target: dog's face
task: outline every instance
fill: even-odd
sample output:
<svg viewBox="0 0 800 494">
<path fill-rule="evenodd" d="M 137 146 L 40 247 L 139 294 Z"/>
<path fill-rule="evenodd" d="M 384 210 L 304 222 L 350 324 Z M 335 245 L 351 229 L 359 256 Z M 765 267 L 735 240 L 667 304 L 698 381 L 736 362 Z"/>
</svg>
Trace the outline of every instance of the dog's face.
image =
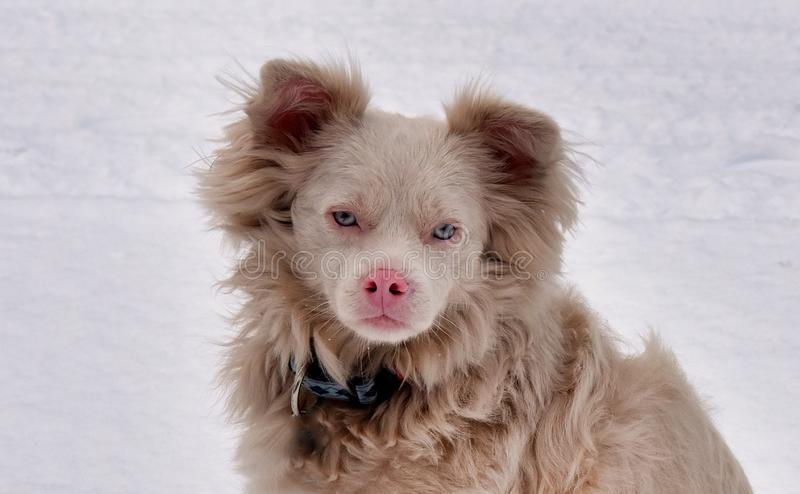
<svg viewBox="0 0 800 494">
<path fill-rule="evenodd" d="M 323 292 L 337 318 L 349 328 L 365 338 L 383 342 L 398 342 L 430 328 L 448 305 L 463 300 L 464 285 L 473 282 L 486 236 L 487 221 L 482 207 L 480 177 L 471 155 L 458 139 L 450 135 L 442 123 L 370 111 L 363 116 L 359 125 L 351 129 L 337 145 L 324 154 L 299 190 L 292 207 L 292 219 L 298 247 L 307 253 L 313 287 Z"/>
<path fill-rule="evenodd" d="M 230 147 L 224 151 L 205 183 L 207 200 L 228 230 L 242 237 L 280 243 L 295 275 L 311 298 L 323 298 L 322 304 L 342 325 L 370 342 L 395 343 L 413 338 L 448 319 L 448 311 L 470 303 L 470 294 L 488 286 L 486 276 L 503 277 L 515 276 L 558 271 L 564 229 L 572 223 L 576 203 L 556 124 L 542 113 L 503 101 L 471 87 L 461 92 L 447 110 L 447 122 L 404 117 L 367 109 L 368 94 L 357 72 L 299 62 L 273 61 L 262 68 L 261 83 L 246 105 L 247 118 L 233 129 Z"/>
</svg>

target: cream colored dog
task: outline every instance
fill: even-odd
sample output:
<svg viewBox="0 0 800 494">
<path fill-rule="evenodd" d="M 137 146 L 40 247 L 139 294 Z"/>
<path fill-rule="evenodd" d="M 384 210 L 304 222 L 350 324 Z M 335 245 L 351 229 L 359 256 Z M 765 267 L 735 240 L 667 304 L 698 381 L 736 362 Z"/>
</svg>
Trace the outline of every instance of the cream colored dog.
<svg viewBox="0 0 800 494">
<path fill-rule="evenodd" d="M 460 92 L 446 109 L 447 122 L 405 117 L 367 108 L 369 95 L 357 68 L 277 60 L 263 66 L 258 87 L 246 89 L 245 117 L 227 129 L 227 143 L 202 178 L 202 195 L 219 226 L 247 252 L 228 284 L 245 297 L 237 322 L 240 331 L 230 344 L 223 378 L 230 387 L 229 408 L 244 430 L 237 458 L 250 493 L 330 492 L 353 493 L 742 493 L 752 491 L 742 471 L 669 352 L 652 337 L 641 356 L 623 356 L 615 347 L 610 332 L 578 295 L 558 281 L 564 237 L 576 217 L 575 170 L 565 154 L 558 126 L 545 114 L 502 100 L 474 86 Z"/>
</svg>

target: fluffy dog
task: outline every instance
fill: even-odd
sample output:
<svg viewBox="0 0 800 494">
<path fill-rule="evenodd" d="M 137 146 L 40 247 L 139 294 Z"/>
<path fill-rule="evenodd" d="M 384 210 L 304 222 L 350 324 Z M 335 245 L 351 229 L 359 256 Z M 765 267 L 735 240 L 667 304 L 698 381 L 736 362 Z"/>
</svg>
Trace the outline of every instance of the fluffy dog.
<svg viewBox="0 0 800 494">
<path fill-rule="evenodd" d="M 748 481 L 670 353 L 651 337 L 641 355 L 625 356 L 613 345 L 613 336 L 581 298 L 558 280 L 564 238 L 577 217 L 576 172 L 566 153 L 557 124 L 544 114 L 499 98 L 474 85 L 460 91 L 446 109 L 446 122 L 400 116 L 368 108 L 369 93 L 357 67 L 274 60 L 263 66 L 256 87 L 245 88 L 244 118 L 231 126 L 211 168 L 202 174 L 202 196 L 216 223 L 243 249 L 242 261 L 227 283 L 242 296 L 237 335 L 230 343 L 222 378 L 229 387 L 230 412 L 244 430 L 237 456 L 249 493 L 335 492 L 348 493 L 750 493 Z"/>
</svg>

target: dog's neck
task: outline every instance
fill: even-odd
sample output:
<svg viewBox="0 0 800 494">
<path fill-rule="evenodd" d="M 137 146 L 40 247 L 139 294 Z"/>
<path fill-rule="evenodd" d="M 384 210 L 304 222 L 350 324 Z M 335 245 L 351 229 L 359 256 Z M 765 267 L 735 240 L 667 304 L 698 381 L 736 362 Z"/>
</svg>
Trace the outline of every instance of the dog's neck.
<svg viewBox="0 0 800 494">
<path fill-rule="evenodd" d="M 321 365 L 314 349 L 313 339 L 310 343 L 311 353 L 310 357 L 306 362 L 296 363 L 290 360 L 290 368 L 294 376 L 291 397 L 291 407 L 293 416 L 297 416 L 308 411 L 300 407 L 300 392 L 306 392 L 316 397 L 316 401 L 323 400 L 341 402 L 357 407 L 366 407 L 375 406 L 390 398 L 403 382 L 403 377 L 395 371 L 382 366 L 375 374 L 356 374 L 348 376 L 347 380 L 343 385 L 328 375 Z"/>
</svg>

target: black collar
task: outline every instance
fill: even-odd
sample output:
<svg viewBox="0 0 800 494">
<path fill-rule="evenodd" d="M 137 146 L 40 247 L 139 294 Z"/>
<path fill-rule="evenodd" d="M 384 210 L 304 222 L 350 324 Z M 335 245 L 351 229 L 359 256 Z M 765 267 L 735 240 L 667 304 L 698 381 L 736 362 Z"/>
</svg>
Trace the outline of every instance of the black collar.
<svg viewBox="0 0 800 494">
<path fill-rule="evenodd" d="M 402 378 L 394 372 L 383 367 L 373 376 L 353 376 L 348 379 L 346 388 L 330 378 L 320 365 L 314 351 L 312 342 L 312 355 L 310 360 L 298 369 L 292 359 L 289 365 L 295 376 L 291 397 L 291 403 L 293 415 L 299 415 L 298 399 L 299 391 L 302 387 L 321 399 L 347 402 L 354 406 L 366 407 L 380 403 L 388 399 L 399 387 L 402 382 Z"/>
</svg>

